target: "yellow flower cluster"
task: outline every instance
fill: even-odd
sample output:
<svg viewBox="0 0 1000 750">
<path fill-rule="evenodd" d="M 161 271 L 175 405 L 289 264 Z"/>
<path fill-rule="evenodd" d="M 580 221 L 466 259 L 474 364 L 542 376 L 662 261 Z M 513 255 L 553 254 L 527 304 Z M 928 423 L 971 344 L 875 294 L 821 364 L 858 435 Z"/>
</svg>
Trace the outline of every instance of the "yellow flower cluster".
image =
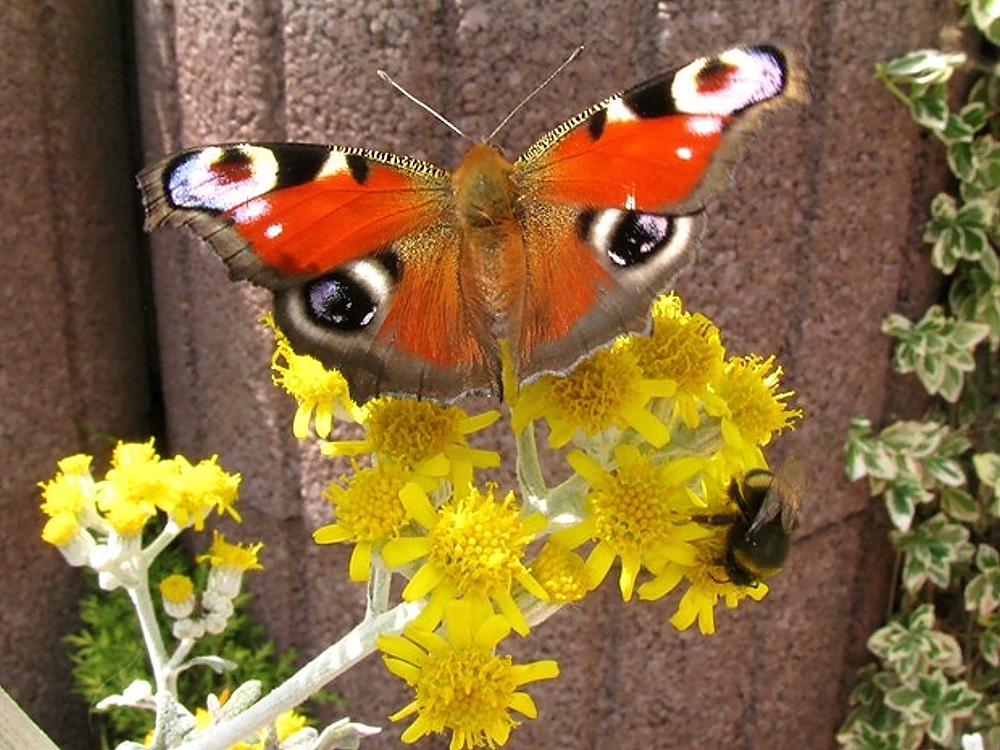
<svg viewBox="0 0 1000 750">
<path fill-rule="evenodd" d="M 762 575 L 732 575 L 731 538 L 734 525 L 760 509 L 740 506 L 732 491 L 748 472 L 768 467 L 761 449 L 802 415 L 786 405 L 792 391 L 779 391 L 781 371 L 772 358 L 752 356 L 727 357 L 717 327 L 700 314 L 686 313 L 676 295 L 667 295 L 654 304 L 652 332 L 647 336 L 625 336 L 611 348 L 592 357 L 565 377 L 548 376 L 523 388 L 512 418 L 516 430 L 541 417 L 550 424 L 550 446 L 575 445 L 566 460 L 586 485 L 578 521 L 554 533 L 551 539 L 569 550 L 589 547 L 584 564 L 593 581 L 602 582 L 618 561 L 618 582 L 623 598 L 659 599 L 686 581 L 688 588 L 670 622 L 684 630 L 696 621 L 704 635 L 715 631 L 714 608 L 721 601 L 734 608 L 745 596 L 758 600 L 768 591 Z M 583 419 L 581 407 L 567 405 L 581 400 L 598 401 Z"/>
<path fill-rule="evenodd" d="M 201 531 L 210 512 L 226 513 L 239 521 L 235 505 L 241 477 L 226 472 L 216 463 L 216 456 L 193 465 L 182 456 L 162 460 L 150 441 L 145 443 L 119 443 L 114 450 L 110 467 L 104 479 L 95 481 L 91 473 L 92 456 L 82 454 L 69 457 L 59 462 L 59 470 L 53 479 L 40 485 L 43 499 L 41 509 L 48 519 L 42 533 L 43 539 L 61 549 L 75 565 L 87 563 L 86 554 L 94 544 L 91 532 L 104 537 L 111 535 L 125 539 L 137 539 L 149 521 L 162 512 L 179 528 L 193 527 Z"/>
<path fill-rule="evenodd" d="M 193 464 L 181 455 L 165 460 L 158 455 L 151 440 L 145 443 L 119 443 L 115 448 L 105 478 L 96 480 L 91 473 L 92 456 L 80 454 L 59 461 L 56 477 L 40 485 L 43 499 L 41 509 L 48 518 L 42 532 L 43 540 L 56 546 L 71 565 L 92 567 L 98 574 L 102 589 L 127 588 L 142 605 L 140 616 L 152 616 L 148 588 L 148 569 L 156 556 L 186 528 L 203 530 L 206 518 L 213 511 L 241 520 L 235 508 L 241 476 L 227 473 L 218 465 L 216 457 Z M 191 642 L 209 633 L 222 633 L 233 613 L 233 601 L 239 592 L 245 571 L 259 568 L 258 555 L 262 544 L 242 545 L 229 543 L 215 530 L 211 547 L 197 561 L 211 563 L 204 592 L 198 594 L 190 577 L 170 574 L 158 584 L 164 611 L 173 620 L 172 631 L 177 640 Z M 143 532 L 162 513 L 167 523 L 157 525 L 155 537 L 145 540 Z"/>
<path fill-rule="evenodd" d="M 425 602 L 421 615 L 400 635 L 382 638 L 379 643 L 388 667 L 414 688 L 416 698 L 393 718 L 416 717 L 403 736 L 404 741 L 451 730 L 451 750 L 504 744 L 514 723 L 509 710 L 533 718 L 536 707 L 517 685 L 556 675 L 555 663 L 516 666 L 496 651 L 510 629 L 520 634 L 562 604 L 579 600 L 599 585 L 618 562 L 618 582 L 623 598 L 657 599 L 687 582 L 672 623 L 683 630 L 697 621 L 703 633 L 715 632 L 714 609 L 720 601 L 732 607 L 747 596 L 759 600 L 768 590 L 751 569 L 739 568 L 731 550 L 734 527 L 759 510 L 737 491 L 744 475 L 768 465 L 761 449 L 802 415 L 786 403 L 793 393 L 780 390 L 781 369 L 772 358 L 727 356 L 717 327 L 702 315 L 685 312 L 678 297 L 669 294 L 655 303 L 650 335 L 623 337 L 606 349 L 596 351 L 565 376 L 546 375 L 507 395 L 517 447 L 521 499 L 477 478 L 478 471 L 500 465 L 499 454 L 471 447 L 467 439 L 497 421 L 496 410 L 472 416 L 457 406 L 409 399 L 379 398 L 360 408 L 351 404 L 344 384 L 327 374 L 314 378 L 318 362 L 292 354 L 280 337 L 276 379 L 299 401 L 295 435 L 312 421 L 316 433 L 326 439 L 332 430 L 327 415 L 337 413 L 361 425 L 363 438 L 325 442 L 324 454 L 352 457 L 353 469 L 326 490 L 336 520 L 314 532 L 316 542 L 352 544 L 350 575 L 355 581 L 369 580 L 376 569 L 405 576 L 404 600 Z M 547 488 L 535 448 L 535 423 L 546 422 L 550 448 L 565 449 L 572 476 L 556 487 Z M 355 460 L 364 453 L 372 458 L 365 466 Z"/>
</svg>

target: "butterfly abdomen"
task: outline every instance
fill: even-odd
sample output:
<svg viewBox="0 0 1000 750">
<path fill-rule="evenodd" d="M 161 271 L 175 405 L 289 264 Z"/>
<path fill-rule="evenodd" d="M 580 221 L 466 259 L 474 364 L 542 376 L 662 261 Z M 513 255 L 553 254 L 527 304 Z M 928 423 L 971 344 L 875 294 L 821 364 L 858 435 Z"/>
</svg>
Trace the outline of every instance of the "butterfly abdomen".
<svg viewBox="0 0 1000 750">
<path fill-rule="evenodd" d="M 489 144 L 481 143 L 473 146 L 452 175 L 452 184 L 458 231 L 461 236 L 460 283 L 471 312 L 470 319 L 478 324 L 475 332 L 490 360 L 498 361 L 497 340 L 516 336 L 521 324 L 527 261 L 522 226 L 523 221 L 518 194 L 513 179 L 513 164 Z"/>
</svg>

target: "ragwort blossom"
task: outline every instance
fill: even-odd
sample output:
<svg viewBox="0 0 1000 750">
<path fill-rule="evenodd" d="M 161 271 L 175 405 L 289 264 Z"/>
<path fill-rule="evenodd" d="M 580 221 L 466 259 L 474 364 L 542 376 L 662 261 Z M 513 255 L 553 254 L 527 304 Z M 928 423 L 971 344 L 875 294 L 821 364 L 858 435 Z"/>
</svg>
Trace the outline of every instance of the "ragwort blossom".
<svg viewBox="0 0 1000 750">
<path fill-rule="evenodd" d="M 439 508 L 434 507 L 428 495 L 415 483 L 404 488 L 401 497 L 416 520 L 426 528 L 426 534 L 399 538 L 385 544 L 381 555 L 388 566 L 395 567 L 419 560 L 423 561 L 403 591 L 403 599 L 415 602 L 428 597 L 427 604 L 415 624 L 427 630 L 433 629 L 441 621 L 448 606 L 456 599 L 470 599 L 479 602 L 493 602 L 515 631 L 524 636 L 530 627 L 513 596 L 513 585 L 517 584 L 541 600 L 548 599 L 545 590 L 533 577 L 524 560 L 527 547 L 545 526 L 545 518 L 539 514 L 525 514 L 511 492 L 499 500 L 492 487 L 483 492 L 474 487 L 453 496 Z"/>
<path fill-rule="evenodd" d="M 332 483 L 323 495 L 333 506 L 335 521 L 317 529 L 313 534 L 314 541 L 320 544 L 349 543 L 354 544 L 349 565 L 350 579 L 357 581 L 368 581 L 374 556 L 386 542 L 399 538 L 405 532 L 413 528 L 413 516 L 401 498 L 402 490 L 412 482 L 429 492 L 436 490 L 437 483 L 419 475 L 412 469 L 393 461 L 384 461 L 363 469 L 355 463 L 353 472 L 342 477 L 343 485 Z"/>
<path fill-rule="evenodd" d="M 668 427 L 648 409 L 653 398 L 672 396 L 677 386 L 666 379 L 656 379 L 645 376 L 634 354 L 625 346 L 618 344 L 608 349 L 597 350 L 565 376 L 544 376 L 520 389 L 512 416 L 512 429 L 518 433 L 536 419 L 543 418 L 550 425 L 549 445 L 554 448 L 565 447 L 577 434 L 593 437 L 612 429 L 631 428 L 656 448 L 664 445 L 670 438 Z"/>
<path fill-rule="evenodd" d="M 472 483 L 474 470 L 499 466 L 500 460 L 497 452 L 473 448 L 468 443 L 468 436 L 484 429 L 499 419 L 500 414 L 494 410 L 471 416 L 460 407 L 404 398 L 382 397 L 371 400 L 363 409 L 360 420 L 366 435 L 362 440 L 331 441 L 321 447 L 326 455 L 349 455 L 370 454 L 378 461 L 391 461 L 411 469 L 418 475 L 448 481 L 455 487 L 464 487 Z"/>
<path fill-rule="evenodd" d="M 272 317 L 268 314 L 263 321 L 274 331 L 275 347 L 271 362 L 273 382 L 295 398 L 298 404 L 293 423 L 293 435 L 300 440 L 307 437 L 312 423 L 316 436 L 327 439 L 332 430 L 334 417 L 350 421 L 359 421 L 362 413 L 350 396 L 347 381 L 340 372 L 328 369 L 318 360 L 310 356 L 296 353 L 285 335 L 276 328 Z"/>
<path fill-rule="evenodd" d="M 436 633 L 411 625 L 399 636 L 380 636 L 378 646 L 388 669 L 406 682 L 414 690 L 414 699 L 390 718 L 395 721 L 413 717 L 413 721 L 402 734 L 402 740 L 409 744 L 427 735 L 450 732 L 449 750 L 470 750 L 481 747 L 495 748 L 506 743 L 513 728 L 519 723 L 510 713 L 516 712 L 528 718 L 536 718 L 538 710 L 530 695 L 520 689 L 528 683 L 556 677 L 559 669 L 554 661 L 546 660 L 520 665 L 513 663 L 511 657 L 497 654 L 497 648 L 512 628 L 506 619 L 471 601 L 455 601 L 448 605 L 442 634 Z"/>
</svg>

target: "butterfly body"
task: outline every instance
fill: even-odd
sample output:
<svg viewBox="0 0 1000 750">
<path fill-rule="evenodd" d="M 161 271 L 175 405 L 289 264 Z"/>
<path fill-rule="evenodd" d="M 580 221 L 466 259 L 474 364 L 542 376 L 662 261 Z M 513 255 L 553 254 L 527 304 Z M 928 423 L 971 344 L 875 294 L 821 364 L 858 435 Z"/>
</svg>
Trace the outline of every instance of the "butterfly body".
<svg viewBox="0 0 1000 750">
<path fill-rule="evenodd" d="M 490 143 L 474 143 L 453 173 L 416 159 L 363 149 L 305 144 L 227 144 L 183 151 L 140 173 L 148 226 L 186 225 L 210 243 L 235 278 L 247 279 L 274 291 L 276 320 L 297 348 L 344 372 L 359 402 L 384 391 L 450 399 L 469 391 L 499 389 L 503 342 L 521 381 L 545 372 L 562 372 L 621 333 L 646 328 L 650 302 L 690 260 L 701 231 L 703 202 L 718 186 L 763 111 L 801 93 L 801 73 L 794 55 L 775 46 L 732 49 L 714 58 L 704 58 L 607 99 L 555 128 L 512 162 Z"/>
</svg>

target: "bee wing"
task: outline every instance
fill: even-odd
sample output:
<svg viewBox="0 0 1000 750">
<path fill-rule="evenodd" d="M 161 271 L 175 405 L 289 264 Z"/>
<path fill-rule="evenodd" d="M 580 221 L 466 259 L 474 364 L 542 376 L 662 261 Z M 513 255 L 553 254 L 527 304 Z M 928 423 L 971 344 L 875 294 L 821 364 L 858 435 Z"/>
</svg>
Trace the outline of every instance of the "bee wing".
<svg viewBox="0 0 1000 750">
<path fill-rule="evenodd" d="M 807 481 L 805 464 L 795 459 L 788 459 L 782 465 L 777 474 L 773 475 L 771 486 L 759 511 L 748 531 L 749 536 L 762 526 L 777 517 L 780 512 L 783 530 L 789 535 L 799 527 L 801 499 L 805 491 Z"/>
</svg>

